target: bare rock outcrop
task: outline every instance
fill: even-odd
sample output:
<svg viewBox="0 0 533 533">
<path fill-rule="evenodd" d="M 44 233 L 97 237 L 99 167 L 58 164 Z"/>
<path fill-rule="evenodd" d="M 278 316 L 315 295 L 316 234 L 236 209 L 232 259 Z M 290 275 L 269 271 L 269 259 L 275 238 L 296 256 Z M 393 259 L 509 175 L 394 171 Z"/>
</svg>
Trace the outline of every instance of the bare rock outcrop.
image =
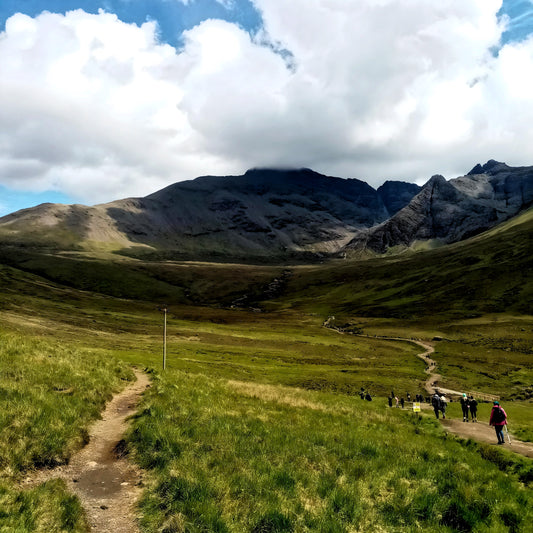
<svg viewBox="0 0 533 533">
<path fill-rule="evenodd" d="M 372 228 L 363 230 L 347 245 L 346 249 L 369 249 L 378 253 L 384 253 L 389 249 L 396 246 L 407 247 L 418 241 L 435 240 L 445 244 L 456 242 L 478 234 L 512 217 L 533 204 L 533 167 L 510 167 L 505 164 L 491 160 L 486 165 L 476 165 L 468 175 L 448 181 L 440 175 L 433 176 L 407 205 L 388 220 Z"/>
</svg>

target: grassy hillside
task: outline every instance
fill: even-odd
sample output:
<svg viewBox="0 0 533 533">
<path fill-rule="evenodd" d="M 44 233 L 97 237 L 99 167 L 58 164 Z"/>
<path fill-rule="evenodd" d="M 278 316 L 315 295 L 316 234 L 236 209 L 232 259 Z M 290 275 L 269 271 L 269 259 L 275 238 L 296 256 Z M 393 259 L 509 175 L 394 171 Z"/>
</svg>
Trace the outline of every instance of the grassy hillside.
<svg viewBox="0 0 533 533">
<path fill-rule="evenodd" d="M 439 335 L 435 356 L 447 387 L 496 393 L 504 396 L 516 432 L 524 439 L 532 440 L 533 317 L 528 314 L 531 291 L 531 212 L 496 230 L 449 248 L 361 262 L 346 261 L 310 266 L 265 266 L 135 261 L 83 255 L 53 255 L 3 248 L 0 270 L 0 531 L 87 531 L 87 526 L 78 502 L 66 493 L 63 483 L 52 482 L 28 491 L 16 485 L 22 474 L 38 466 L 60 463 L 82 444 L 88 426 L 111 393 L 132 377 L 127 365 L 147 367 L 154 381 L 128 435 L 130 452 L 147 471 L 141 514 L 142 531 L 314 532 L 385 531 L 410 532 L 527 532 L 531 522 L 533 467 L 530 461 L 493 447 L 451 437 L 425 412 L 420 419 L 407 410 L 388 409 L 385 398 L 393 388 L 399 395 L 423 393 L 424 365 L 416 356 L 419 348 L 408 342 L 384 340 L 380 336 L 430 339 Z M 157 308 L 162 302 L 169 304 L 167 370 L 162 372 L 162 314 Z M 336 324 L 369 337 L 352 336 L 322 327 L 323 320 L 334 313 Z M 374 394 L 374 402 L 362 401 L 357 394 L 362 387 Z M 487 416 L 486 405 L 481 405 L 480 418 Z"/>
<path fill-rule="evenodd" d="M 416 349 L 407 343 L 353 337 L 320 327 L 316 317 L 296 314 L 271 315 L 214 309 L 180 308 L 169 315 L 169 346 L 166 372 L 161 371 L 161 316 L 156 310 L 131 306 L 132 302 L 79 293 L 78 306 L 72 306 L 75 291 L 65 290 L 62 300 L 51 303 L 44 313 L 30 315 L 26 307 L 0 311 L 1 320 L 11 332 L 2 335 L 2 369 L 0 385 L 18 393 L 0 399 L 2 413 L 14 420 L 14 408 L 22 403 L 17 424 L 3 423 L 0 441 L 9 444 L 34 417 L 43 421 L 41 436 L 15 449 L 3 447 L 2 464 L 9 465 L 10 474 L 2 483 L 2 525 L 21 531 L 47 530 L 41 523 L 45 515 L 48 530 L 84 531 L 83 514 L 60 484 L 49 484 L 22 493 L 12 481 L 30 466 L 63 459 L 83 438 L 85 428 L 119 379 L 128 378 L 121 361 L 150 367 L 154 384 L 135 419 L 128 440 L 138 462 L 147 470 L 145 494 L 141 505 L 142 531 L 379 531 L 527 531 L 531 493 L 525 488 L 533 479 L 532 463 L 491 447 L 461 442 L 445 434 L 430 415 L 419 419 L 410 412 L 387 408 L 384 396 L 393 385 L 397 391 L 415 393 L 423 378 L 423 364 L 415 357 Z M 361 385 L 380 395 L 371 402 L 362 401 L 357 393 Z M 74 425 L 64 418 L 80 412 Z M 23 402 L 25 389 L 36 395 Z M 58 452 L 52 445 L 46 443 L 61 443 Z"/>
<path fill-rule="evenodd" d="M 360 401 L 349 396 L 304 391 L 276 385 L 259 385 L 248 382 L 172 371 L 157 379 L 130 431 L 130 439 L 142 466 L 150 472 L 150 482 L 141 506 L 143 531 L 291 532 L 408 531 L 446 532 L 461 531 L 526 531 L 531 520 L 531 493 L 521 485 L 531 476 L 531 464 L 506 456 L 489 446 L 464 445 L 447 436 L 433 419 L 394 409 L 387 410 L 382 403 Z"/>
<path fill-rule="evenodd" d="M 118 297 L 177 304 L 226 305 L 239 301 L 241 306 L 257 306 L 260 302 L 266 309 L 295 308 L 323 314 L 350 314 L 407 318 L 437 315 L 441 317 L 464 317 L 478 314 L 508 312 L 529 313 L 533 294 L 533 209 L 492 230 L 462 243 L 423 252 L 407 252 L 401 255 L 357 261 L 337 261 L 311 266 L 238 265 L 214 263 L 130 260 L 111 255 L 44 253 L 18 247 L 3 246 L 0 252 L 0 264 L 9 265 L 70 287 Z M 283 282 L 273 291 L 269 289 L 270 282 L 283 276 Z"/>
<path fill-rule="evenodd" d="M 1 328 L 0 336 L 0 530 L 21 532 L 88 531 L 88 526 L 79 501 L 67 492 L 65 484 L 57 479 L 28 490 L 22 490 L 17 483 L 22 475 L 35 468 L 47 468 L 66 463 L 73 452 L 86 442 L 88 422 L 97 418 L 107 399 L 133 377 L 131 370 L 117 360 L 107 358 L 102 351 L 77 348 L 56 340 L 50 340 L 9 332 Z"/>
<path fill-rule="evenodd" d="M 358 261 L 335 262 L 325 265 L 296 268 L 287 287 L 283 304 L 324 313 L 411 318 L 437 316 L 441 319 L 448 317 L 464 317 L 488 313 L 511 312 L 526 314 L 531 312 L 530 303 L 533 299 L 533 211 L 531 210 L 491 231 L 464 242 L 423 252 L 410 252 L 397 256 Z"/>
</svg>

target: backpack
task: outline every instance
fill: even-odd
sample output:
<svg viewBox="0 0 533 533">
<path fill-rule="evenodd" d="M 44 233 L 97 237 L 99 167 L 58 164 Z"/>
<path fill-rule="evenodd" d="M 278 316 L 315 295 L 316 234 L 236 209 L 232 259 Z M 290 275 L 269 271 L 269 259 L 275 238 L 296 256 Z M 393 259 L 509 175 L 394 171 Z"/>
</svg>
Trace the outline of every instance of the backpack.
<svg viewBox="0 0 533 533">
<path fill-rule="evenodd" d="M 439 396 L 436 393 L 432 398 L 432 404 L 434 408 L 440 408 L 441 401 Z"/>
<path fill-rule="evenodd" d="M 500 407 L 494 407 L 493 411 L 492 422 L 494 424 L 499 424 L 505 421 L 505 417 L 504 413 Z"/>
</svg>

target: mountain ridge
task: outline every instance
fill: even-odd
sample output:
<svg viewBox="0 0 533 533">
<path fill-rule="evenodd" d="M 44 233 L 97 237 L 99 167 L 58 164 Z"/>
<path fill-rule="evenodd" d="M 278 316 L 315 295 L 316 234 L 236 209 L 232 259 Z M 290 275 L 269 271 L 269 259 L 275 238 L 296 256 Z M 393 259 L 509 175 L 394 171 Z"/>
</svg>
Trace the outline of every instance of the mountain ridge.
<svg viewBox="0 0 533 533">
<path fill-rule="evenodd" d="M 45 204 L 22 210 L 0 218 L 0 239 L 2 243 L 70 250 L 104 249 L 130 255 L 165 254 L 194 258 L 212 255 L 236 257 L 285 258 L 295 254 L 320 257 L 349 254 L 366 250 L 372 253 L 382 254 L 396 248 L 405 249 L 420 241 L 433 241 L 446 244 L 463 240 L 514 216 L 533 203 L 533 167 L 511 167 L 490 159 L 485 165 L 476 165 L 468 174 L 448 181 L 440 175 L 433 176 L 424 186 L 389 180 L 376 189 L 356 178 L 346 179 L 324 175 L 309 169 L 251 169 L 241 176 L 204 176 L 170 185 L 143 198 L 128 198 L 90 207 L 81 205 Z"/>
</svg>

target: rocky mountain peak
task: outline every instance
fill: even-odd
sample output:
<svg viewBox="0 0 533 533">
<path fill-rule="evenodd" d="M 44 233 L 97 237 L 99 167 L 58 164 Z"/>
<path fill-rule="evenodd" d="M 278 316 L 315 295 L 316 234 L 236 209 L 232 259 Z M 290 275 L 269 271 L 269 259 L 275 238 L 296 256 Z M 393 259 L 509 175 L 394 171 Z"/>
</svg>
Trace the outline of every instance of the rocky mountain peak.
<svg viewBox="0 0 533 533">
<path fill-rule="evenodd" d="M 494 174 L 511 168 L 505 163 L 496 161 L 496 160 L 491 159 L 484 164 L 485 165 L 477 164 L 467 175 L 492 174 Z"/>
<path fill-rule="evenodd" d="M 441 175 L 437 174 L 431 177 L 426 184 L 422 186 L 422 191 L 427 190 L 445 189 L 450 183 Z"/>
<path fill-rule="evenodd" d="M 327 176 L 306 168 L 253 168 L 239 176 L 206 176 L 174 184 L 143 198 L 130 198 L 92 207 L 78 206 L 41 205 L 0 218 L 0 242 L 30 243 L 45 247 L 52 244 L 56 249 L 82 249 L 102 244 L 106 249 L 123 250 L 127 253 L 151 253 L 180 258 L 260 257 L 285 259 L 295 254 L 333 254 L 352 248 L 373 250 L 381 254 L 394 247 L 407 247 L 418 241 L 436 241 L 449 243 L 464 239 L 508 219 L 533 204 L 533 167 L 509 167 L 504 163 L 491 160 L 484 165 L 476 165 L 468 175 L 447 181 L 442 175 L 435 175 L 422 187 L 404 182 L 388 181 L 376 190 L 364 181 Z"/>
<path fill-rule="evenodd" d="M 420 192 L 421 188 L 419 185 L 414 184 L 401 181 L 396 181 L 388 180 L 377 189 L 378 194 L 381 198 L 386 207 L 389 214 L 391 216 L 407 205 L 412 199 L 416 195 Z"/>
</svg>

